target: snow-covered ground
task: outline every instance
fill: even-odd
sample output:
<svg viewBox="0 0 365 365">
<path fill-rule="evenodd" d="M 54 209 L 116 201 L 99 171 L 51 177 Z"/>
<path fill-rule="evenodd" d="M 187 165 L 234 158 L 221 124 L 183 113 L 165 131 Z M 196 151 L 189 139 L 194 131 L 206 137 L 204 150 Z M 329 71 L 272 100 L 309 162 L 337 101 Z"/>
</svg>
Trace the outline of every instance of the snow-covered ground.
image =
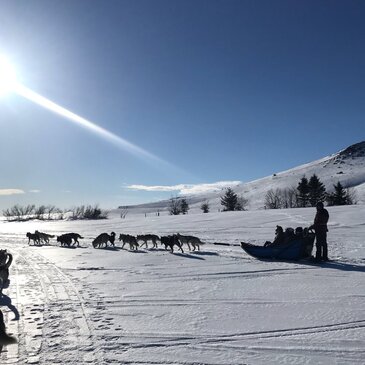
<svg viewBox="0 0 365 365">
<path fill-rule="evenodd" d="M 241 240 L 260 243 L 273 238 L 276 224 L 288 227 L 307 226 L 312 222 L 315 212 L 314 208 L 198 214 L 182 216 L 127 215 L 126 219 L 115 216 L 105 221 L 0 223 L 0 248 L 5 248 L 15 256 L 10 275 L 10 284 L 0 301 L 9 332 L 19 338 L 19 343 L 6 347 L 0 355 L 1 364 L 268 364 L 364 364 L 365 354 L 365 205 L 343 207 L 330 207 L 329 242 L 329 254 L 335 261 L 319 265 L 302 262 L 279 262 L 259 261 L 245 254 L 238 245 Z M 110 232 L 135 234 L 150 233 L 164 234 L 177 232 L 196 235 L 206 242 L 200 252 L 170 253 L 162 249 L 144 249 L 134 252 L 118 247 L 108 250 L 91 248 L 91 240 L 100 232 Z M 82 247 L 73 249 L 59 247 L 54 238 L 48 246 L 36 247 L 28 246 L 25 234 L 36 229 L 53 234 L 77 232 L 83 235 Z M 233 246 L 216 246 L 212 242 L 227 242 Z"/>
</svg>

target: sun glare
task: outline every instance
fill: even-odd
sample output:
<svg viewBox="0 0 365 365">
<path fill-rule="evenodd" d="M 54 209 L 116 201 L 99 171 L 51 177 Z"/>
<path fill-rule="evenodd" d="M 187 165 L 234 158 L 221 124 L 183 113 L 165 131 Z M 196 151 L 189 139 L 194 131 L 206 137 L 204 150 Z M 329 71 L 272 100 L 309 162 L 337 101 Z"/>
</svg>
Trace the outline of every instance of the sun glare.
<svg viewBox="0 0 365 365">
<path fill-rule="evenodd" d="M 3 96 L 8 93 L 13 92 L 49 110 L 82 127 L 87 129 L 112 143 L 120 148 L 129 152 L 160 167 L 163 171 L 166 168 L 173 169 L 180 173 L 185 173 L 185 172 L 153 154 L 113 133 L 94 123 L 76 114 L 65 108 L 42 96 L 27 88 L 18 81 L 16 75 L 15 68 L 9 60 L 1 54 L 0 56 L 0 96 Z"/>
<path fill-rule="evenodd" d="M 3 56 L 0 55 L 0 96 L 5 94 L 13 90 L 14 86 L 16 83 L 16 74 L 14 66 Z"/>
<path fill-rule="evenodd" d="M 57 104 L 27 88 L 23 85 L 19 83 L 15 83 L 13 87 L 14 92 L 35 103 L 43 107 L 88 130 L 96 134 L 120 148 L 134 155 L 150 162 L 154 162 L 156 166 L 160 166 L 161 169 L 168 168 L 177 172 L 187 174 L 179 168 L 174 166 L 168 162 L 117 135 L 86 119 Z"/>
</svg>

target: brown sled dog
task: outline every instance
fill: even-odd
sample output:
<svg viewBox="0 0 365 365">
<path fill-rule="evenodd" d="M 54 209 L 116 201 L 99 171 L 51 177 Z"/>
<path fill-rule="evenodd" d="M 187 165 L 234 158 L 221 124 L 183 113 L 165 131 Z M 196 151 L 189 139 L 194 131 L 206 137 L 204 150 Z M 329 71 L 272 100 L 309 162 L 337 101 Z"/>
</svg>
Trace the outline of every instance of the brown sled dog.
<svg viewBox="0 0 365 365">
<path fill-rule="evenodd" d="M 78 248 L 80 245 L 78 239 L 83 239 L 83 238 L 80 234 L 76 233 L 66 233 L 59 236 L 57 237 L 57 241 L 61 243 L 62 246 L 62 244 L 66 244 L 69 246 L 71 245 L 72 241 L 73 239 L 74 241 L 73 246 L 75 246 L 77 242 L 77 244 Z"/>
<path fill-rule="evenodd" d="M 36 245 L 36 244 L 39 245 L 41 244 L 39 235 L 37 234 L 35 234 L 28 232 L 27 231 L 26 236 L 28 239 L 28 244 L 30 244 L 30 241 L 33 240 L 33 244 Z"/>
<path fill-rule="evenodd" d="M 123 249 L 125 244 L 128 243 L 130 248 L 130 250 L 137 250 L 139 246 L 138 242 L 137 241 L 136 237 L 133 236 L 128 234 L 120 234 L 119 237 L 119 241 L 123 241 L 123 244 L 121 248 Z"/>
<path fill-rule="evenodd" d="M 111 242 L 111 245 L 114 246 L 115 236 L 116 236 L 115 232 L 111 232 L 111 234 L 105 233 L 100 234 L 99 236 L 94 239 L 92 243 L 94 248 L 101 248 L 104 244 L 106 248 L 108 245 L 108 241 Z"/>
<path fill-rule="evenodd" d="M 153 246 L 151 247 L 156 248 L 157 248 L 157 241 L 160 241 L 160 237 L 154 234 L 145 234 L 143 235 L 137 235 L 136 239 L 138 240 L 136 241 L 143 241 L 143 242 L 140 246 L 141 248 L 144 244 L 148 249 L 148 245 L 147 243 L 148 241 L 152 241 Z"/>
<path fill-rule="evenodd" d="M 39 232 L 37 229 L 34 234 L 39 236 L 40 242 L 44 241 L 42 242 L 49 244 L 49 240 L 50 238 L 54 238 L 56 236 L 48 234 L 43 232 Z"/>
<path fill-rule="evenodd" d="M 188 246 L 189 250 L 190 251 L 191 251 L 191 247 L 192 246 L 194 252 L 196 249 L 200 250 L 200 245 L 203 244 L 204 244 L 198 237 L 194 236 L 186 235 L 182 235 L 178 233 L 177 236 L 181 245 L 185 244 Z M 190 243 L 191 245 L 190 247 Z"/>
</svg>

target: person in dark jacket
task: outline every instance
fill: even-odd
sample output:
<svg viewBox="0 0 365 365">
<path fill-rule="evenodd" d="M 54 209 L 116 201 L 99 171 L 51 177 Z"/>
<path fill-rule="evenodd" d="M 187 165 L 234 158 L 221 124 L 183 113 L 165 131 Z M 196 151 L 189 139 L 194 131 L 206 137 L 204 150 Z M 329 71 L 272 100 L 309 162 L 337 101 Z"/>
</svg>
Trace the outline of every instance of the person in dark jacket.
<svg viewBox="0 0 365 365">
<path fill-rule="evenodd" d="M 267 241 L 265 242 L 264 247 L 279 245 L 286 243 L 286 237 L 283 228 L 280 226 L 276 226 L 274 242 Z"/>
<path fill-rule="evenodd" d="M 314 229 L 316 237 L 316 257 L 315 257 L 317 261 L 328 261 L 327 233 L 328 231 L 327 224 L 329 219 L 329 215 L 328 211 L 324 207 L 323 202 L 318 202 L 316 206 L 317 210 L 316 216 L 315 216 L 313 225 L 308 228 Z"/>
</svg>

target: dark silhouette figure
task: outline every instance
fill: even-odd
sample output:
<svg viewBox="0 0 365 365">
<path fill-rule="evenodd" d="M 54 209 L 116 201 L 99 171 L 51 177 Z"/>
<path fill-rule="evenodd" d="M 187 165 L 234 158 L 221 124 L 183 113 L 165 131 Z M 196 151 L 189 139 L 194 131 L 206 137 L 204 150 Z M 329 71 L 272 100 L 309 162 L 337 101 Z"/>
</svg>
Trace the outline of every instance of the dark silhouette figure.
<svg viewBox="0 0 365 365">
<path fill-rule="evenodd" d="M 284 244 L 286 241 L 286 236 L 285 234 L 282 226 L 277 225 L 276 228 L 275 233 L 275 237 L 273 242 L 267 241 L 265 242 L 264 247 L 266 247 L 278 245 Z"/>
<path fill-rule="evenodd" d="M 12 263 L 13 259 L 13 256 L 5 250 L 1 249 L 3 250 L 0 250 L 0 295 L 1 297 L 3 288 L 8 286 L 9 284 L 9 268 Z"/>
<path fill-rule="evenodd" d="M 6 329 L 3 314 L 1 310 L 0 311 L 0 351 L 1 353 L 2 347 L 3 345 L 7 345 L 16 343 L 17 342 L 15 338 L 11 336 L 10 336 L 6 333 Z"/>
<path fill-rule="evenodd" d="M 314 229 L 316 237 L 316 255 L 315 259 L 318 261 L 328 261 L 327 231 L 328 232 L 327 224 L 329 219 L 329 215 L 328 211 L 324 207 L 323 202 L 318 202 L 316 205 L 317 212 L 314 221 L 313 225 L 310 226 L 309 229 Z"/>
</svg>

